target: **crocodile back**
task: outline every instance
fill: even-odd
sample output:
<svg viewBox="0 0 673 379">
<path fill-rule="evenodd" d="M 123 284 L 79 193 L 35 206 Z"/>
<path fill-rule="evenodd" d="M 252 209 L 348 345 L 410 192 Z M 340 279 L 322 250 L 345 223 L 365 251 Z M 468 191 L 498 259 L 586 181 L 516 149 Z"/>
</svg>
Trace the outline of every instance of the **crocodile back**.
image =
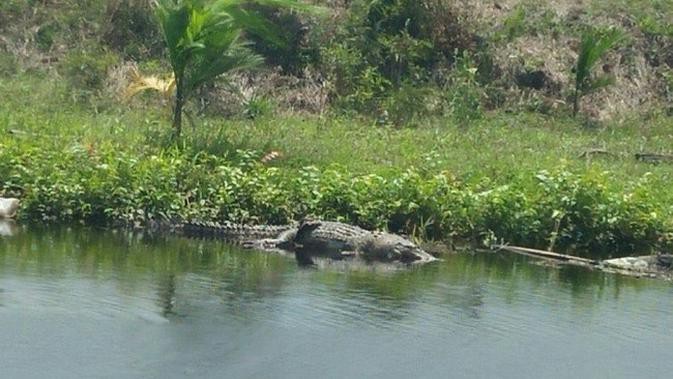
<svg viewBox="0 0 673 379">
<path fill-rule="evenodd" d="M 305 251 L 339 258 L 345 252 L 358 255 L 367 260 L 389 262 L 397 261 L 405 263 L 422 262 L 428 262 L 435 259 L 415 244 L 402 236 L 380 231 L 369 231 L 346 223 L 323 221 L 305 221 L 300 225 L 295 240 L 297 244 L 302 246 Z"/>
<path fill-rule="evenodd" d="M 336 222 L 313 220 L 305 220 L 299 227 L 295 239 L 295 243 L 301 247 L 302 254 L 319 255 L 337 258 L 341 257 L 341 253 L 352 252 L 358 251 L 359 241 L 372 233 L 364 229 L 344 223 Z"/>
<path fill-rule="evenodd" d="M 297 226 L 291 225 L 283 225 L 279 226 L 265 225 L 254 225 L 222 224 L 215 222 L 192 221 L 181 224 L 182 233 L 188 236 L 205 237 L 213 237 L 234 240 L 251 240 L 271 238 L 276 238 L 283 233 L 295 228 Z"/>
<path fill-rule="evenodd" d="M 320 240 L 329 241 L 350 242 L 371 234 L 372 232 L 359 227 L 339 222 L 323 221 L 304 221 L 299 227 L 296 238 L 296 243 L 303 244 L 309 242 L 309 240 Z"/>
</svg>

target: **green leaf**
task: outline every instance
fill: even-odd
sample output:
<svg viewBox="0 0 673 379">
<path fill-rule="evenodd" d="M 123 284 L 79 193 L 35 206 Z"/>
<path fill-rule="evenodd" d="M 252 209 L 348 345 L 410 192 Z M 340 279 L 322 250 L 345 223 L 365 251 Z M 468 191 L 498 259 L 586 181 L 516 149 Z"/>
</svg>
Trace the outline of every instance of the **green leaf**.
<svg viewBox="0 0 673 379">
<path fill-rule="evenodd" d="M 580 51 L 575 69 L 576 79 L 576 88 L 582 91 L 591 88 L 591 79 L 590 74 L 592 69 L 604 54 L 622 40 L 623 34 L 618 29 L 610 28 L 608 29 L 592 29 L 584 33 L 580 47 Z"/>
<path fill-rule="evenodd" d="M 263 5 L 288 8 L 300 11 L 310 12 L 317 11 L 319 8 L 291 0 L 156 0 L 156 12 L 164 34 L 177 86 L 174 125 L 179 133 L 181 121 L 181 107 L 192 92 L 221 75 L 238 70 L 251 68 L 262 63 L 262 58 L 251 51 L 241 39 L 242 31 L 247 31 L 276 44 L 284 44 L 282 33 L 261 15 L 246 8 L 246 6 L 254 3 Z"/>
</svg>

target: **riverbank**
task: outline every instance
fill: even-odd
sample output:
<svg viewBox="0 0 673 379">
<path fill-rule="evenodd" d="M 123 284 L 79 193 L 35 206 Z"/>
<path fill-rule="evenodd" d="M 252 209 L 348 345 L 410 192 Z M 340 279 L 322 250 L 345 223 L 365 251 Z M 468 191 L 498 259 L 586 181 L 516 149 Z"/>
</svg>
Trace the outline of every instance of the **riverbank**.
<svg viewBox="0 0 673 379">
<path fill-rule="evenodd" d="M 151 219 L 176 217 L 249 223 L 281 223 L 307 215 L 344 221 L 370 228 L 386 228 L 394 232 L 406 232 L 419 239 L 481 244 L 504 242 L 583 255 L 615 256 L 666 249 L 671 228 L 671 193 L 667 189 L 673 169 L 668 163 L 652 164 L 634 159 L 635 152 L 665 153 L 673 141 L 669 118 L 637 119 L 589 128 L 572 119 L 549 118 L 536 114 L 495 113 L 468 127 L 458 126 L 448 118 L 431 119 L 421 127 L 400 129 L 376 126 L 354 118 L 287 115 L 250 120 L 205 119 L 188 128 L 182 141 L 171 141 L 169 124 L 161 113 L 118 106 L 96 112 L 80 106 L 70 106 L 57 95 L 64 92 L 59 83 L 32 76 L 5 81 L 0 86 L 2 97 L 8 99 L 0 107 L 0 195 L 21 197 L 23 206 L 19 217 L 28 220 L 105 225 L 142 225 Z M 592 154 L 598 147 L 610 154 Z"/>
</svg>

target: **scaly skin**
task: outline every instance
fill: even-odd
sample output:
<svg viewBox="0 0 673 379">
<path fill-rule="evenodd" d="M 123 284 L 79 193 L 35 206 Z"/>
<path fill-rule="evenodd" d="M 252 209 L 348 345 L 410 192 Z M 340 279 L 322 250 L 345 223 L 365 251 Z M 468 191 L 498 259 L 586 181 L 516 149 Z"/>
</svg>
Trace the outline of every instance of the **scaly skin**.
<svg viewBox="0 0 673 379">
<path fill-rule="evenodd" d="M 359 257 L 367 261 L 414 263 L 427 263 L 437 259 L 410 241 L 398 235 L 376 231 L 372 232 L 352 225 L 337 222 L 321 221 L 304 221 L 300 226 L 295 238 L 295 244 L 302 246 L 300 251 L 319 252 L 332 258 Z"/>
<path fill-rule="evenodd" d="M 264 225 L 260 225 L 254 226 L 250 225 L 224 224 L 213 222 L 205 222 L 196 221 L 192 222 L 187 222 L 176 225 L 185 235 L 191 236 L 216 237 L 226 239 L 247 241 L 248 240 L 255 240 L 277 238 L 283 233 L 290 230 L 296 230 L 297 226 L 296 224 L 278 226 Z"/>
<path fill-rule="evenodd" d="M 252 226 L 214 223 L 210 222 L 190 222 L 181 224 L 176 227 L 186 235 L 204 237 L 214 237 L 236 242 L 242 242 L 244 247 L 270 251 L 295 251 L 304 258 L 316 255 L 326 256 L 333 259 L 343 259 L 349 257 L 358 257 L 368 261 L 414 263 L 426 263 L 436 259 L 410 241 L 400 236 L 384 232 L 374 232 L 344 223 L 314 220 L 306 220 L 301 223 L 281 226 Z"/>
</svg>

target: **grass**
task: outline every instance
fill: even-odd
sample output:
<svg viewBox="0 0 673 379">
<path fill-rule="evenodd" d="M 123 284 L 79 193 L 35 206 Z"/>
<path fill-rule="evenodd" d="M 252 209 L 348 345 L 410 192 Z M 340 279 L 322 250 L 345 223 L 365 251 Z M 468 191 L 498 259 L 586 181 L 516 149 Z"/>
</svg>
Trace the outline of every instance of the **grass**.
<svg viewBox="0 0 673 379">
<path fill-rule="evenodd" d="M 110 103 L 94 108 L 70 102 L 65 85 L 51 79 L 19 76 L 0 83 L 0 95 L 7 99 L 0 107 L 0 189 L 1 193 L 22 195 L 25 200 L 24 217 L 51 221 L 97 223 L 142 223 L 157 217 L 190 217 L 247 222 L 281 222 L 307 214 L 411 233 L 420 238 L 466 239 L 483 244 L 498 239 L 547 249 L 552 241 L 559 250 L 627 253 L 664 247 L 673 225 L 673 195 L 669 189 L 673 166 L 647 164 L 634 159 L 634 152 L 669 153 L 672 145 L 671 118 L 659 116 L 646 121 L 642 118 L 589 127 L 572 118 L 552 118 L 536 114 L 490 113 L 478 121 L 458 127 L 452 118 L 434 118 L 415 128 L 381 127 L 363 119 L 332 116 L 269 115 L 255 120 L 203 118 L 192 127 L 185 128 L 185 137 L 177 143 L 171 139 L 170 116 L 162 112 Z M 261 155 L 278 150 L 282 156 L 268 164 L 258 163 Z M 610 156 L 581 157 L 584 152 L 598 148 L 611 152 Z"/>
<path fill-rule="evenodd" d="M 673 174 L 673 165 L 655 165 L 636 161 L 633 154 L 641 152 L 673 154 L 673 118 L 660 116 L 647 120 L 640 118 L 586 127 L 580 119 L 549 117 L 537 114 L 509 114 L 500 112 L 491 114 L 466 126 L 457 126 L 451 118 L 435 118 L 416 128 L 396 128 L 374 125 L 368 120 L 335 116 L 270 115 L 256 120 L 205 118 L 192 127 L 187 127 L 185 142 L 191 149 L 222 155 L 236 149 L 281 152 L 282 157 L 273 164 L 282 168 L 295 169 L 311 165 L 321 168 L 338 165 L 356 174 L 374 173 L 392 175 L 413 166 L 432 174 L 446 170 L 466 183 L 477 183 L 486 178 L 494 184 L 505 184 L 516 176 L 563 167 L 576 171 L 594 170 L 609 171 L 615 186 L 619 187 L 648 175 L 653 183 L 664 187 Z M 63 94 L 67 89 L 52 81 L 26 76 L 0 82 L 0 95 L 7 100 L 0 105 L 0 129 L 20 132 L 15 138 L 32 138 L 35 134 L 59 147 L 65 141 L 82 144 L 108 142 L 136 152 L 160 149 L 168 143 L 169 119 L 162 109 L 128 108 L 115 104 L 97 115 L 84 105 L 66 104 Z M 590 149 L 603 149 L 613 154 L 608 156 L 580 157 Z M 668 199 L 673 196 L 662 190 L 662 195 Z"/>
<path fill-rule="evenodd" d="M 492 185 L 506 184 L 516 178 L 533 178 L 537 171 L 564 168 L 575 172 L 608 171 L 614 190 L 622 190 L 644 177 L 648 176 L 652 189 L 663 202 L 673 205 L 673 193 L 667 189 L 673 175 L 673 166 L 665 164 L 655 165 L 637 161 L 633 154 L 641 152 L 670 153 L 673 145 L 672 119 L 664 117 L 647 122 L 637 119 L 596 127 L 586 127 L 571 119 L 554 119 L 532 114 L 513 115 L 493 114 L 466 128 L 455 126 L 450 119 L 430 119 L 427 125 L 414 129 L 394 129 L 379 127 L 348 119 L 319 119 L 292 117 L 277 119 L 266 119 L 256 122 L 235 122 L 217 123 L 209 120 L 192 138 L 203 141 L 209 135 L 218 135 L 211 140 L 228 140 L 232 145 L 248 149 L 282 151 L 283 157 L 277 166 L 297 168 L 312 164 L 323 168 L 336 164 L 343 166 L 355 173 L 377 173 L 390 176 L 412 167 L 431 173 L 447 171 L 465 183 L 475 184 L 486 181 Z M 593 149 L 603 149 L 614 155 L 582 157 L 583 153 Z"/>
</svg>

